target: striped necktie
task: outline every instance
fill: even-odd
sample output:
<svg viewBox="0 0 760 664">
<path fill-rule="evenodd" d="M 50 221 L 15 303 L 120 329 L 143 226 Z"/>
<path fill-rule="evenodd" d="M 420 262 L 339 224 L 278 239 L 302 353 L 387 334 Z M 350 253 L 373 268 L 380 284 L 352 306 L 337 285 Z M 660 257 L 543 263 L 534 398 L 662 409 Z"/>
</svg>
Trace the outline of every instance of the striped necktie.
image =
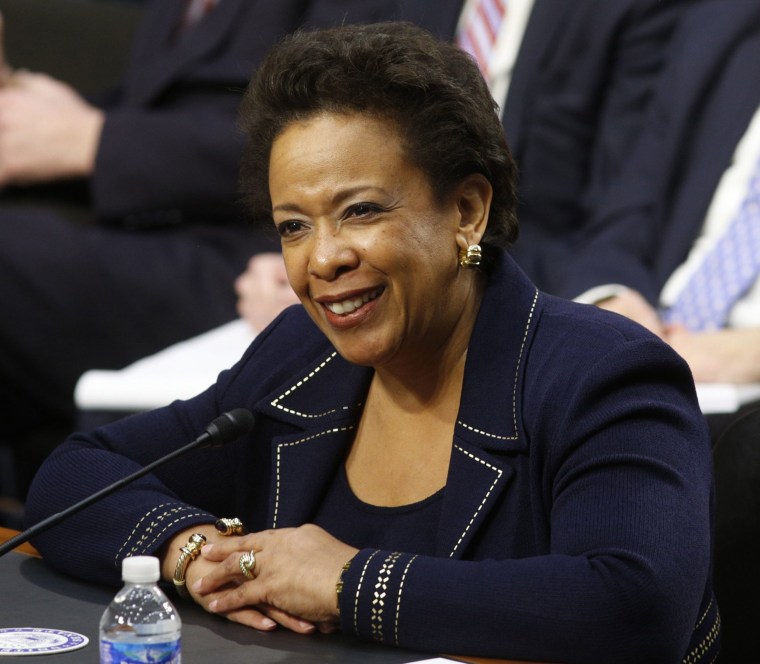
<svg viewBox="0 0 760 664">
<path fill-rule="evenodd" d="M 716 330 L 725 327 L 731 307 L 750 289 L 760 275 L 760 161 L 757 162 L 754 173 L 750 179 L 747 192 L 739 210 L 713 248 L 707 253 L 670 308 L 663 313 L 664 322 L 679 323 L 694 331 Z"/>
<path fill-rule="evenodd" d="M 457 44 L 464 50 L 474 57 L 484 77 L 488 78 L 490 61 L 501 25 L 506 13 L 506 0 L 478 0 L 471 5 L 457 34 Z"/>
</svg>

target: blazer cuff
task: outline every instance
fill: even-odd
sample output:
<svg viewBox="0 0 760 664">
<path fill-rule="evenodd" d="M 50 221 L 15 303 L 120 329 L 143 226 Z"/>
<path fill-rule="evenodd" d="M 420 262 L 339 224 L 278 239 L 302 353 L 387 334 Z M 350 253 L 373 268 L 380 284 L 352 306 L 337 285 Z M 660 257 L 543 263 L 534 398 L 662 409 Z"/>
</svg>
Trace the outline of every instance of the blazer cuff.
<svg viewBox="0 0 760 664">
<path fill-rule="evenodd" d="M 179 503 L 164 503 L 146 513 L 133 528 L 126 539 L 121 545 L 114 561 L 116 565 L 120 566 L 121 561 L 125 556 L 144 555 L 154 555 L 160 546 L 178 532 L 196 525 L 216 522 L 216 517 L 208 512 Z"/>
<path fill-rule="evenodd" d="M 354 558 L 349 569 L 345 571 L 343 578 L 344 583 L 339 602 L 341 626 L 344 632 L 351 633 L 388 645 L 399 645 L 399 623 L 403 610 L 404 581 L 417 556 L 413 554 L 370 549 L 360 551 Z"/>
</svg>

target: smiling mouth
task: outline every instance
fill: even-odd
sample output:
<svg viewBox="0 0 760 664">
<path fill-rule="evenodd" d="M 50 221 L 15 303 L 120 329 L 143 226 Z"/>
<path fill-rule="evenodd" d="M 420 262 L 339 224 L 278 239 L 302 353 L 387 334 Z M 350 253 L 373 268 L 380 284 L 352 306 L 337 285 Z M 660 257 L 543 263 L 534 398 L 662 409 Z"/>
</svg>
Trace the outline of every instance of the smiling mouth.
<svg viewBox="0 0 760 664">
<path fill-rule="evenodd" d="M 374 290 L 366 292 L 362 295 L 350 298 L 337 302 L 324 303 L 324 305 L 331 313 L 338 315 L 347 315 L 355 311 L 360 308 L 368 302 L 377 298 L 382 292 L 384 288 L 378 288 Z"/>
</svg>

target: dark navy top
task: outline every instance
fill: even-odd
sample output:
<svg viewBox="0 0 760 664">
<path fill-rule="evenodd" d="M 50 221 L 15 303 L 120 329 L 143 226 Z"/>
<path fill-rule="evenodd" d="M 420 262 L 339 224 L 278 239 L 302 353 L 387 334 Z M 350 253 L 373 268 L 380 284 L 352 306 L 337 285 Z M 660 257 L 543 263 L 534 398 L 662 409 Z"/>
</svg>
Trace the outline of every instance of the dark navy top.
<svg viewBox="0 0 760 664">
<path fill-rule="evenodd" d="M 350 487 L 344 464 L 339 470 L 315 516 L 314 522 L 340 540 L 358 548 L 368 547 L 402 551 L 425 555 L 433 555 L 435 551 L 436 535 L 439 525 L 445 487 L 421 501 L 397 507 L 383 507 L 369 504 L 359 499 Z"/>
</svg>

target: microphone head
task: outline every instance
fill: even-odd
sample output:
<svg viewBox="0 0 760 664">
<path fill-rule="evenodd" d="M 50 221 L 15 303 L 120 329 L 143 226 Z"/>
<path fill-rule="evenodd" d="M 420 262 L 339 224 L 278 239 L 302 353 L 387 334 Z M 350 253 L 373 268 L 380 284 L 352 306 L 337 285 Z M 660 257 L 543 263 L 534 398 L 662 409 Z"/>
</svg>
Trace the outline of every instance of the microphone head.
<svg viewBox="0 0 760 664">
<path fill-rule="evenodd" d="M 252 414 L 249 410 L 242 408 L 238 408 L 224 413 L 213 420 L 206 428 L 205 433 L 210 439 L 205 446 L 217 446 L 224 445 L 238 439 L 238 438 L 252 429 L 254 422 L 254 418 Z"/>
</svg>

